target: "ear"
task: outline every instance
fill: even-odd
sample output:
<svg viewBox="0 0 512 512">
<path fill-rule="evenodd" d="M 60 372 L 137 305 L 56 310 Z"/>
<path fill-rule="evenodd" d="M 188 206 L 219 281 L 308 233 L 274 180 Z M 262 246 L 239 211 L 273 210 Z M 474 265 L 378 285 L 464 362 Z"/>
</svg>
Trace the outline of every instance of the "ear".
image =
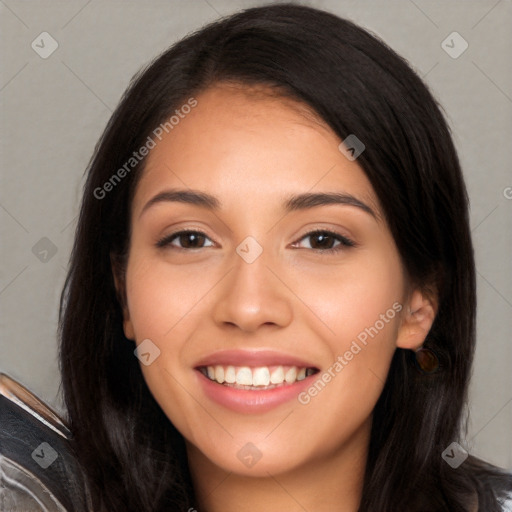
<svg viewBox="0 0 512 512">
<path fill-rule="evenodd" d="M 135 340 L 135 336 L 132 322 L 131 321 L 127 304 L 126 295 L 126 289 L 124 276 L 124 272 L 118 258 L 111 253 L 110 255 L 111 267 L 117 298 L 123 312 L 123 329 L 126 339 Z"/>
<path fill-rule="evenodd" d="M 433 294 L 420 291 L 419 289 L 415 289 L 410 295 L 403 310 L 402 318 L 397 337 L 396 346 L 405 349 L 410 349 L 415 351 L 422 346 L 427 335 L 431 328 L 437 313 L 437 298 L 433 297 Z"/>
</svg>

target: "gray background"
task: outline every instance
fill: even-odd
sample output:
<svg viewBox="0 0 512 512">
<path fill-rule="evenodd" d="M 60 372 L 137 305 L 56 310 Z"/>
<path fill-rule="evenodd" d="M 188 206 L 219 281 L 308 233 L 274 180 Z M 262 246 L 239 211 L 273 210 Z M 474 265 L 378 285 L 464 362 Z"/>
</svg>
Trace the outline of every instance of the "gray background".
<svg viewBox="0 0 512 512">
<path fill-rule="evenodd" d="M 56 334 L 58 303 L 73 238 L 84 172 L 95 144 L 130 79 L 139 68 L 182 36 L 210 21 L 242 8 L 269 2 L 213 0 L 135 1 L 28 1 L 0 0 L 1 26 L 1 168 L 0 217 L 1 240 L 0 299 L 1 316 L 0 369 L 23 383 L 59 412 L 63 410 L 59 388 Z M 462 163 L 471 200 L 471 219 L 478 273 L 478 343 L 470 394 L 470 422 L 466 450 L 499 465 L 512 469 L 512 345 L 511 341 L 512 321 L 512 181 L 510 148 L 512 131 L 512 30 L 512 4 L 509 0 L 435 2 L 406 0 L 382 2 L 321 0 L 302 2 L 347 17 L 374 32 L 405 58 L 426 81 L 446 111 Z M 45 30 L 58 42 L 58 49 L 46 59 L 41 58 L 30 45 Z M 456 30 L 470 45 L 458 58 L 452 58 L 440 44 Z M 460 49 L 461 40 L 447 40 L 453 51 Z M 41 247 L 51 250 L 41 254 Z"/>
</svg>

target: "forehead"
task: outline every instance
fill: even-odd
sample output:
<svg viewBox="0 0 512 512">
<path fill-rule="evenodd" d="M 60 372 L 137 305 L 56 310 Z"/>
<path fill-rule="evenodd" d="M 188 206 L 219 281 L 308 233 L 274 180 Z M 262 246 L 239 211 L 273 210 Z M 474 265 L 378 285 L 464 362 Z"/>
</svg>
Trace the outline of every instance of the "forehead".
<svg viewBox="0 0 512 512">
<path fill-rule="evenodd" d="M 205 190 L 220 197 L 243 197 L 248 207 L 252 199 L 256 204 L 284 197 L 282 193 L 300 193 L 317 188 L 351 192 L 377 206 L 377 201 L 367 177 L 355 161 L 349 161 L 338 149 L 341 140 L 319 116 L 307 105 L 286 97 L 267 87 L 220 84 L 197 95 L 197 105 L 158 141 L 149 154 L 134 198 L 134 208 L 139 209 L 142 201 L 167 186 Z"/>
</svg>

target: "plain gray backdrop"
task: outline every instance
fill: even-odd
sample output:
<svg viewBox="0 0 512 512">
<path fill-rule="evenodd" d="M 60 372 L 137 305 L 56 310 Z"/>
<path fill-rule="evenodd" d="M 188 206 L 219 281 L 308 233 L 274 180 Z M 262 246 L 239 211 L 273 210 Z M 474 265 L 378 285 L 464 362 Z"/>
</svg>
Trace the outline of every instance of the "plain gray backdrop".
<svg viewBox="0 0 512 512">
<path fill-rule="evenodd" d="M 190 31 L 233 11 L 270 2 L 236 0 L 108 1 L 28 1 L 0 0 L 1 26 L 1 178 L 0 215 L 1 243 L 0 304 L 1 311 L 0 370 L 20 381 L 60 413 L 62 409 L 56 335 L 59 299 L 74 235 L 84 171 L 99 136 L 132 76 L 147 62 Z M 299 3 L 321 8 L 352 20 L 376 34 L 403 56 L 426 82 L 444 108 L 460 156 L 471 201 L 471 222 L 478 273 L 478 342 L 470 393 L 470 423 L 465 448 L 473 454 L 512 470 L 512 228 L 512 180 L 511 165 L 512 107 L 512 4 L 510 0 L 433 2 L 420 0 L 368 1 L 311 0 Z"/>
</svg>

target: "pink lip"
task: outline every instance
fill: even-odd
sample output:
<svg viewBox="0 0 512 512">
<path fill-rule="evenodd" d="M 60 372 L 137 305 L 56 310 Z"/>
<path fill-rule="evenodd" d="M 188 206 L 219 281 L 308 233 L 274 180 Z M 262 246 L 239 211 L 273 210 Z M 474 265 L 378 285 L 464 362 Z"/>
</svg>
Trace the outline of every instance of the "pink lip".
<svg viewBox="0 0 512 512">
<path fill-rule="evenodd" d="M 296 366 L 300 368 L 316 368 L 314 365 L 298 358 L 287 354 L 270 350 L 236 350 L 231 349 L 216 352 L 200 360 L 194 367 L 197 368 L 205 366 L 226 365 L 255 367 L 262 366 Z"/>
<path fill-rule="evenodd" d="M 198 370 L 196 370 L 197 377 L 204 392 L 207 397 L 218 404 L 239 413 L 246 414 L 255 413 L 263 413 L 273 408 L 297 398 L 298 394 L 311 384 L 311 378 L 317 378 L 316 374 L 305 378 L 292 384 L 285 384 L 272 389 L 257 391 L 259 390 L 250 390 L 238 389 L 223 385 L 211 380 Z"/>
<path fill-rule="evenodd" d="M 270 367 L 281 366 L 295 366 L 301 368 L 318 368 L 313 364 L 291 355 L 273 350 L 264 349 L 256 350 L 241 350 L 231 349 L 216 352 L 199 360 L 195 366 L 197 377 L 203 390 L 208 398 L 217 403 L 236 412 L 243 413 L 262 413 L 293 399 L 311 383 L 311 377 L 316 378 L 314 374 L 292 384 L 286 384 L 267 390 L 250 390 L 238 389 L 220 384 L 211 380 L 202 373 L 199 368 L 208 366 L 223 365 L 258 367 L 265 366 Z"/>
</svg>

